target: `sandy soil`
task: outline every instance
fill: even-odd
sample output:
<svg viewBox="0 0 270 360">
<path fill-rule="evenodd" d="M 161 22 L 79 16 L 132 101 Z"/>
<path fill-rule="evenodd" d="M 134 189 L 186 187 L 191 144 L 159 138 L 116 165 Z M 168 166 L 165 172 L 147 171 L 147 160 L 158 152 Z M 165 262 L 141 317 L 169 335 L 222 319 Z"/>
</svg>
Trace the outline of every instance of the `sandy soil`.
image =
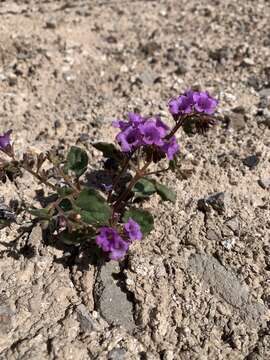
<svg viewBox="0 0 270 360">
<path fill-rule="evenodd" d="M 246 1 L 227 0 L 109 1 L 104 0 L 2 1 L 0 8 L 0 132 L 12 128 L 17 154 L 26 149 L 43 150 L 53 147 L 64 149 L 75 143 L 87 147 L 91 160 L 90 171 L 102 157 L 90 144 L 94 140 L 113 140 L 115 132 L 110 125 L 112 118 L 122 117 L 130 110 L 138 110 L 146 114 L 159 113 L 171 123 L 165 103 L 169 98 L 193 86 L 207 90 L 219 98 L 221 124 L 205 136 L 188 137 L 184 134 L 178 135 L 182 153 L 182 168 L 191 170 L 184 179 L 183 172 L 169 173 L 160 178 L 177 192 L 177 204 L 161 203 L 157 196 L 144 205 L 155 213 L 156 227 L 148 238 L 134 245 L 125 261 L 95 266 L 87 247 L 77 248 L 48 246 L 42 239 L 41 229 L 36 228 L 20 237 L 16 225 L 0 231 L 0 321 L 0 359 L 70 359 L 212 360 L 266 360 L 270 358 L 270 243 L 270 204 L 269 200 L 270 174 L 270 4 L 268 0 Z M 32 180 L 26 175 L 16 184 L 0 184 L 0 193 L 7 205 L 10 200 L 29 201 L 35 194 Z M 205 198 L 206 205 L 198 207 L 198 200 Z"/>
</svg>

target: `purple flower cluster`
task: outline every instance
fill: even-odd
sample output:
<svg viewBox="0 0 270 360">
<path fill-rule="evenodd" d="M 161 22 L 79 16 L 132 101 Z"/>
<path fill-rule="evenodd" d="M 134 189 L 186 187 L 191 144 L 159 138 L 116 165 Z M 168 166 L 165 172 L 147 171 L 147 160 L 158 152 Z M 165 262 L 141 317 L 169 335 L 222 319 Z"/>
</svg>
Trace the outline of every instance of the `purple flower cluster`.
<svg viewBox="0 0 270 360">
<path fill-rule="evenodd" d="M 189 90 L 182 95 L 176 98 L 171 99 L 168 104 L 170 113 L 172 114 L 174 118 L 178 118 L 180 116 L 185 114 L 198 113 L 204 113 L 210 115 L 214 113 L 218 104 L 218 100 L 212 97 L 206 92 L 196 92 Z"/>
<path fill-rule="evenodd" d="M 169 130 L 168 126 L 162 122 L 159 116 L 145 118 L 138 114 L 134 113 L 128 113 L 128 121 L 117 120 L 113 121 L 113 126 L 121 129 L 121 131 L 116 137 L 117 142 L 119 143 L 123 152 L 130 152 L 135 150 L 142 146 L 153 146 L 157 148 L 162 152 L 166 154 L 169 160 L 172 160 L 174 156 L 179 150 L 179 146 L 174 136 L 167 140 L 166 141 L 166 136 Z"/>
<path fill-rule="evenodd" d="M 12 132 L 12 130 L 8 130 L 7 132 L 2 135 L 0 135 L 0 150 L 6 150 L 7 147 L 11 145 L 11 142 L 10 135 Z"/>
<path fill-rule="evenodd" d="M 100 227 L 99 234 L 96 238 L 96 243 L 103 251 L 108 253 L 110 259 L 114 260 L 118 260 L 124 257 L 129 248 L 130 245 L 133 241 L 142 239 L 142 234 L 139 226 L 134 220 L 130 219 L 124 226 L 123 237 L 119 234 L 117 230 L 111 227 Z"/>
</svg>

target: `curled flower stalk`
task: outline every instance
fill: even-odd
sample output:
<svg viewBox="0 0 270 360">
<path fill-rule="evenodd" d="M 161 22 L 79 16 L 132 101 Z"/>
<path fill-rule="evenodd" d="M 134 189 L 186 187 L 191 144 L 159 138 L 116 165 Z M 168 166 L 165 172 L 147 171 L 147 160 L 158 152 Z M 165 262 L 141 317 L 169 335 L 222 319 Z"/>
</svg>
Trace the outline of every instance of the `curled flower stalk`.
<svg viewBox="0 0 270 360">
<path fill-rule="evenodd" d="M 117 146 L 111 143 L 99 142 L 92 144 L 96 149 L 102 152 L 104 157 L 103 170 L 107 180 L 88 185 L 82 180 L 82 176 L 88 171 L 88 155 L 85 150 L 76 146 L 71 147 L 65 157 L 54 151 L 48 151 L 44 154 L 34 154 L 27 152 L 23 154 L 21 160 L 15 157 L 14 146 L 11 142 L 11 129 L 0 135 L 0 150 L 5 158 L 0 158 L 0 180 L 4 182 L 8 180 L 13 181 L 25 171 L 29 172 L 36 180 L 49 188 L 53 201 L 44 208 L 30 208 L 26 209 L 55 239 L 68 245 L 83 246 L 90 244 L 100 249 L 108 260 L 119 260 L 123 259 L 134 241 L 141 240 L 154 229 L 154 217 L 142 207 L 142 203 L 154 194 L 160 195 L 161 200 L 175 202 L 176 194 L 164 184 L 158 182 L 153 176 L 173 169 L 171 164 L 178 156 L 180 149 L 176 135 L 181 128 L 189 135 L 196 133 L 203 133 L 216 123 L 214 116 L 218 101 L 206 92 L 197 92 L 189 90 L 179 96 L 171 99 L 168 103 L 168 109 L 175 122 L 174 126 L 170 128 L 159 115 L 147 116 L 130 112 L 127 116 L 127 120 L 114 120 L 112 124 L 118 131 L 115 138 Z M 162 169 L 158 166 L 161 161 L 168 161 L 169 165 Z M 3 224 L 9 226 L 10 220 Z M 1 227 L 4 222 L 0 219 Z"/>
</svg>

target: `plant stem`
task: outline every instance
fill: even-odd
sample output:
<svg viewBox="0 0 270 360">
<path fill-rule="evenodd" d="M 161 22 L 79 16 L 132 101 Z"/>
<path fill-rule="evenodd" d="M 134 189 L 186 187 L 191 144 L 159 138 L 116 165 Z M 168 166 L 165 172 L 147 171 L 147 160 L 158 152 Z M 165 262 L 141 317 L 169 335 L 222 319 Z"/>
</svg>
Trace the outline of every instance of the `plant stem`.
<svg viewBox="0 0 270 360">
<path fill-rule="evenodd" d="M 9 153 L 2 150 L 3 153 L 5 154 L 18 164 L 18 166 L 22 168 L 26 171 L 28 172 L 34 177 L 42 183 L 55 191 L 57 191 L 57 187 L 55 185 L 48 181 L 44 179 L 37 173 L 32 170 L 16 159 L 13 151 Z"/>
<path fill-rule="evenodd" d="M 145 171 L 151 163 L 151 161 L 148 161 L 143 167 L 143 168 L 138 170 L 135 175 L 130 182 L 127 188 L 124 190 L 115 203 L 113 207 L 113 215 L 119 207 L 121 205 L 122 201 L 126 200 L 127 197 L 132 189 L 139 179 L 145 175 Z"/>
<path fill-rule="evenodd" d="M 27 167 L 26 167 L 21 164 L 20 166 L 25 170 L 31 174 L 31 175 L 37 179 L 42 183 L 55 191 L 57 191 L 57 187 L 55 185 L 48 181 L 44 179 L 38 174 L 32 170 Z"/>
<path fill-rule="evenodd" d="M 120 172 L 116 177 L 116 178 L 113 183 L 112 189 L 110 191 L 108 195 L 107 201 L 110 202 L 112 194 L 116 186 L 119 182 L 121 178 L 121 177 L 124 173 L 127 170 L 130 158 L 126 156 L 125 161 L 122 168 Z"/>
<path fill-rule="evenodd" d="M 71 180 L 64 172 L 59 166 L 58 169 L 57 167 L 60 176 L 64 179 L 68 186 L 69 185 L 74 191 L 74 192 L 79 193 L 79 191 L 77 187 L 73 184 Z"/>
<path fill-rule="evenodd" d="M 183 118 L 179 120 L 171 131 L 166 137 L 166 140 L 169 140 L 178 130 L 183 124 L 183 122 L 184 118 Z"/>
</svg>

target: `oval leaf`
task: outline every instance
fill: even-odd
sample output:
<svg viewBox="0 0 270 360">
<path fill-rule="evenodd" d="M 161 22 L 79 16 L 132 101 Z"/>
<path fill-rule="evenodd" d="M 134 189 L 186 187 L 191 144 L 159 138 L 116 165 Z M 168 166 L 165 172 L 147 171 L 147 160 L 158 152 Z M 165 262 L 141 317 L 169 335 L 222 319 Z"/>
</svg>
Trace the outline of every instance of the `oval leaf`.
<svg viewBox="0 0 270 360">
<path fill-rule="evenodd" d="M 72 146 L 68 154 L 66 163 L 65 168 L 66 170 L 70 170 L 74 172 L 75 173 L 77 177 L 79 177 L 86 171 L 88 163 L 88 156 L 85 150 L 75 146 Z"/>
<path fill-rule="evenodd" d="M 171 203 L 175 203 L 176 199 L 176 193 L 172 190 L 170 189 L 166 186 L 160 183 L 155 181 L 155 185 L 157 193 L 159 194 L 161 198 L 165 201 L 167 200 L 173 202 Z"/>
<path fill-rule="evenodd" d="M 143 234 L 146 235 L 152 231 L 154 226 L 154 220 L 151 214 L 148 212 L 144 210 L 140 209 L 134 209 L 136 208 L 125 211 L 123 218 L 122 217 L 123 222 L 127 222 L 130 218 L 137 222 L 140 226 L 140 228 Z"/>
<path fill-rule="evenodd" d="M 96 190 L 91 188 L 83 189 L 75 201 L 75 205 L 78 207 L 74 210 L 78 211 L 84 221 L 90 224 L 107 224 L 110 217 L 112 213 L 111 209 L 104 199 Z"/>
<path fill-rule="evenodd" d="M 91 144 L 96 148 L 96 149 L 102 152 L 104 157 L 107 158 L 112 158 L 118 160 L 119 160 L 123 157 L 121 152 L 116 148 L 114 144 L 110 143 L 102 142 L 99 142 Z"/>
<path fill-rule="evenodd" d="M 156 189 L 152 182 L 145 178 L 141 178 L 134 186 L 132 190 L 135 194 L 135 198 L 146 198 L 156 192 Z"/>
</svg>

